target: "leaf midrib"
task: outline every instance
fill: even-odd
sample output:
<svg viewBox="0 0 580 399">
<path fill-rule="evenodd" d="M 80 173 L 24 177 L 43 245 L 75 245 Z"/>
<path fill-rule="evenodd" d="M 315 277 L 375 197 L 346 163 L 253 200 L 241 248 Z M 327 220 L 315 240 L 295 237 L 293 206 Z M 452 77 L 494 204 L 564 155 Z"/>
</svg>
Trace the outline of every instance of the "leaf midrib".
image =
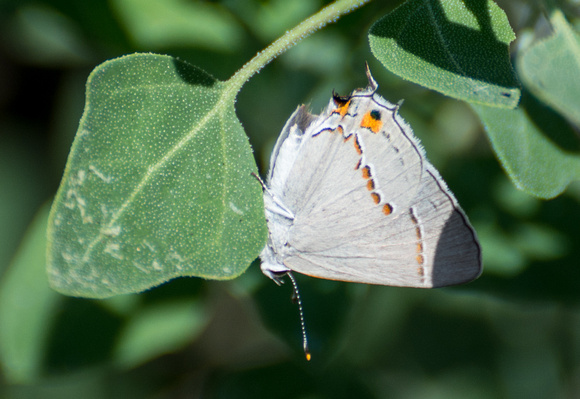
<svg viewBox="0 0 580 399">
<path fill-rule="evenodd" d="M 114 214 L 106 225 L 100 229 L 98 234 L 94 240 L 90 242 L 82 258 L 82 262 L 87 263 L 93 249 L 108 235 L 103 233 L 113 227 L 123 214 L 126 209 L 131 205 L 136 198 L 153 178 L 158 175 L 158 171 L 163 167 L 205 127 L 209 122 L 213 118 L 221 111 L 224 111 L 233 101 L 237 92 L 230 89 L 233 85 L 229 81 L 221 84 L 223 84 L 222 94 L 213 107 L 197 124 L 193 126 L 187 134 L 180 140 L 154 165 L 147 169 L 141 180 L 137 186 Z M 225 145 L 222 134 L 221 146 L 222 148 L 222 156 L 225 156 Z M 224 218 L 225 210 L 222 214 L 222 219 Z M 225 196 L 225 185 L 223 192 Z M 223 228 L 220 234 L 223 235 Z"/>
<path fill-rule="evenodd" d="M 438 22 L 429 0 L 424 0 L 424 3 L 427 8 L 429 15 L 431 19 L 441 45 L 445 51 L 445 53 L 452 64 L 456 69 L 457 72 L 463 77 L 467 77 L 467 75 L 460 65 L 456 60 L 452 53 L 447 46 L 446 41 L 439 23 Z M 469 78 L 468 81 L 472 81 Z"/>
</svg>

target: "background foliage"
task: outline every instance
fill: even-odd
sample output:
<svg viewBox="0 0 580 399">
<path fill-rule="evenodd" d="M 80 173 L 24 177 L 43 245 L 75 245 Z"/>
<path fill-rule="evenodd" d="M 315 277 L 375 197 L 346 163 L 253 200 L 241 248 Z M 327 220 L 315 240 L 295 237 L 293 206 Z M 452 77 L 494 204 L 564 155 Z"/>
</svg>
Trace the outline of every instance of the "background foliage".
<svg viewBox="0 0 580 399">
<path fill-rule="evenodd" d="M 297 308 L 289 301 L 290 287 L 279 288 L 260 273 L 257 262 L 241 277 L 228 283 L 181 278 L 140 295 L 126 295 L 100 301 L 65 297 L 47 288 L 44 259 L 47 203 L 55 193 L 84 104 L 84 87 L 89 71 L 105 60 L 139 50 L 176 55 L 224 80 L 278 36 L 324 5 L 313 0 L 192 2 L 141 0 L 82 1 L 49 0 L 30 2 L 4 0 L 0 5 L 0 323 L 0 396 L 9 398 L 222 397 L 436 397 L 517 398 L 576 397 L 580 395 L 580 312 L 578 306 L 580 274 L 576 255 L 580 234 L 579 215 L 580 189 L 576 183 L 552 201 L 543 201 L 517 190 L 496 161 L 479 119 L 467 105 L 411 84 L 387 72 L 370 53 L 367 34 L 372 23 L 401 2 L 375 1 L 317 33 L 271 63 L 243 87 L 236 104 L 237 113 L 252 144 L 261 171 L 265 173 L 271 149 L 284 122 L 299 103 L 307 102 L 315 112 L 325 105 L 333 88 L 342 95 L 366 84 L 363 63 L 368 60 L 382 95 L 392 102 L 405 98 L 401 111 L 422 141 L 430 158 L 455 193 L 479 233 L 484 253 L 484 275 L 467 286 L 428 291 L 330 282 L 299 276 L 314 360 L 307 364 L 302 356 Z M 515 56 L 541 37 L 552 34 L 542 4 L 524 1 L 497 1 L 507 15 L 518 39 L 509 47 Z M 571 1 L 560 4 L 571 25 L 578 27 L 578 6 Z M 570 123 L 562 119 L 551 128 L 558 144 L 561 129 L 570 129 Z M 555 113 L 529 93 L 535 112 Z M 568 154 L 577 155 L 577 136 L 564 146 Z M 557 99 L 544 100 L 559 110 Z M 545 159 L 533 159 L 539 169 Z"/>
</svg>

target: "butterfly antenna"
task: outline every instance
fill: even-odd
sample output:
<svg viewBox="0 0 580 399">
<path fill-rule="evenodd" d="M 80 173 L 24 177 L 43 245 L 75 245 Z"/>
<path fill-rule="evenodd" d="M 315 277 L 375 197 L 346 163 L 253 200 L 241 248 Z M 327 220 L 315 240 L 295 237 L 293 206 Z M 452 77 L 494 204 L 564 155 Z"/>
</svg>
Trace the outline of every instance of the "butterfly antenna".
<svg viewBox="0 0 580 399">
<path fill-rule="evenodd" d="M 263 189 L 263 190 L 267 190 L 267 188 L 264 182 L 263 181 L 256 173 L 252 172 L 251 175 L 258 180 L 258 181 L 261 185 Z"/>
<path fill-rule="evenodd" d="M 303 347 L 304 351 L 307 361 L 311 361 L 311 354 L 309 350 L 307 337 L 305 324 L 302 303 L 297 283 L 292 273 L 288 272 L 287 274 L 291 281 L 293 288 L 293 293 L 292 300 L 297 303 L 299 309 L 299 313 L 303 340 Z"/>
</svg>

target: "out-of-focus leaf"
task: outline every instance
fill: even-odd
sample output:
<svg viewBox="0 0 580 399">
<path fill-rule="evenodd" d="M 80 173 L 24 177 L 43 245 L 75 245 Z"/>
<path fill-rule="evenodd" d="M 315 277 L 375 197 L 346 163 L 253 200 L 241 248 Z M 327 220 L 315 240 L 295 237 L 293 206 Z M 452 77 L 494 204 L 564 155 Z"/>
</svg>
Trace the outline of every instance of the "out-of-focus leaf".
<svg viewBox="0 0 580 399">
<path fill-rule="evenodd" d="M 369 39 L 372 52 L 387 69 L 401 77 L 454 98 L 478 104 L 483 104 L 504 108 L 515 108 L 519 102 L 520 92 L 509 58 L 509 44 L 515 37 L 505 14 L 492 0 L 478 1 L 454 0 L 411 0 L 405 2 L 398 8 L 375 23 L 370 29 Z"/>
<path fill-rule="evenodd" d="M 343 67 L 342 62 L 349 52 L 349 49 L 345 47 L 343 43 L 334 36 L 323 31 L 306 39 L 298 46 L 292 48 L 279 59 L 293 68 L 301 70 L 309 70 L 328 75 L 331 69 L 339 70 Z"/>
<path fill-rule="evenodd" d="M 521 217 L 532 217 L 539 212 L 542 202 L 537 198 L 515 188 L 513 184 L 504 176 L 501 177 L 493 187 L 494 198 L 500 208 L 514 216 Z"/>
<path fill-rule="evenodd" d="M 177 46 L 184 46 L 198 48 L 205 48 L 215 51 L 232 51 L 238 47 L 244 37 L 244 31 L 235 18 L 218 5 L 205 2 L 196 2 L 180 0 L 115 0 L 111 3 L 117 13 L 124 22 L 129 34 L 138 46 L 149 49 L 159 49 Z"/>
<path fill-rule="evenodd" d="M 41 169 L 35 162 L 38 156 L 34 151 L 30 151 L 26 144 L 15 139 L 26 135 L 27 125 L 12 126 L 0 120 L 0 275 L 7 268 L 34 213 L 39 206 L 39 199 L 46 196 L 39 173 Z"/>
<path fill-rule="evenodd" d="M 513 238 L 501 230 L 497 224 L 486 223 L 482 224 L 475 224 L 480 242 L 482 247 L 482 251 L 485 255 L 484 263 L 485 267 L 485 273 L 491 275 L 498 275 L 506 277 L 512 277 L 522 272 L 529 264 L 526 258 L 515 245 Z"/>
<path fill-rule="evenodd" d="M 27 232 L 25 237 L 12 263 L 0 282 L 0 360 L 5 378 L 12 383 L 30 383 L 38 376 L 44 354 L 44 348 L 49 330 L 48 325 L 60 296 L 49 287 L 45 270 L 46 230 L 50 204 L 46 204 L 41 208 Z"/>
<path fill-rule="evenodd" d="M 26 62 L 53 67 L 64 66 L 69 67 L 76 64 L 83 64 L 92 58 L 89 47 L 82 39 L 82 34 L 79 28 L 68 18 L 49 6 L 38 4 L 23 5 L 7 24 L 5 34 L 11 39 L 9 42 L 11 53 Z"/>
<path fill-rule="evenodd" d="M 48 230 L 48 252 L 47 265 L 51 285 L 60 292 L 76 296 L 101 297 L 141 291 L 178 276 L 195 276 L 214 279 L 230 279 L 240 275 L 257 256 L 265 242 L 266 234 L 261 186 L 251 174 L 257 171 L 248 140 L 234 112 L 235 93 L 228 83 L 219 82 L 203 71 L 171 57 L 148 54 L 136 54 L 106 62 L 94 70 L 88 80 L 86 106 L 51 213 Z"/>
<path fill-rule="evenodd" d="M 515 244 L 521 252 L 526 255 L 531 259 L 549 260 L 562 258 L 567 252 L 568 246 L 564 236 L 557 231 L 548 227 L 535 224 L 524 224 L 520 226 L 515 234 Z"/>
<path fill-rule="evenodd" d="M 510 178 L 519 189 L 538 197 L 546 199 L 552 198 L 560 194 L 572 180 L 580 179 L 580 154 L 579 145 L 571 128 L 556 115 L 541 106 L 530 96 L 524 96 L 521 107 L 515 110 L 510 110 L 481 106 L 473 106 L 485 126 L 487 134 L 500 161 Z"/>
<path fill-rule="evenodd" d="M 550 20 L 555 31 L 552 36 L 530 47 L 521 53 L 517 63 L 520 74 L 525 85 L 539 98 L 580 126 L 580 35 L 571 28 L 560 10 L 555 10 Z"/>
<path fill-rule="evenodd" d="M 53 377 L 44 379 L 38 383 L 33 385 L 14 385 L 3 388 L 2 395 L 2 399 L 32 399 L 36 398 L 51 399 L 72 399 L 76 398 L 93 399 L 111 398 L 111 389 L 106 386 L 109 376 L 101 369 L 95 368 L 89 371 L 85 370 L 80 372 L 76 371 Z M 118 389 L 123 386 L 124 393 L 123 398 L 132 399 L 136 397 L 132 394 L 139 390 L 144 384 L 137 385 L 132 381 L 124 381 L 118 382 L 117 379 L 114 389 Z M 140 392 L 142 396 L 146 394 L 145 392 Z M 131 391 L 131 395 L 126 394 Z"/>
<path fill-rule="evenodd" d="M 204 313 L 203 308 L 198 305 L 195 300 L 188 300 L 180 302 L 172 301 L 167 303 L 144 309 L 132 317 L 128 325 L 121 331 L 113 357 L 114 361 L 121 367 L 130 368 L 150 360 L 160 355 L 175 351 L 186 345 L 200 332 L 207 322 L 207 318 Z"/>
<path fill-rule="evenodd" d="M 246 2 L 234 1 L 228 2 L 228 6 L 237 17 L 244 21 L 246 25 L 253 33 L 264 41 L 269 42 L 274 40 L 283 34 L 286 30 L 290 29 L 315 12 L 321 7 L 322 3 L 320 0 L 295 0 L 291 1 L 283 0 L 270 0 L 266 2 Z"/>
</svg>

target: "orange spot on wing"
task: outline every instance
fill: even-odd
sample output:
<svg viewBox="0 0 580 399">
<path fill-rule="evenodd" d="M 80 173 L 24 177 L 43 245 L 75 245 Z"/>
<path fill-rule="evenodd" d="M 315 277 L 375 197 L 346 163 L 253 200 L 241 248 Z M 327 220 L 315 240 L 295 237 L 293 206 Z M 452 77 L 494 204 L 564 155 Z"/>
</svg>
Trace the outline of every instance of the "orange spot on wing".
<svg viewBox="0 0 580 399">
<path fill-rule="evenodd" d="M 417 242 L 416 248 L 416 252 L 418 253 L 422 253 L 423 251 L 423 246 L 421 242 L 419 242 L 418 244 Z"/>
<path fill-rule="evenodd" d="M 420 254 L 416 256 L 416 260 L 421 266 L 424 262 L 424 258 L 423 255 Z"/>
<path fill-rule="evenodd" d="M 383 205 L 383 213 L 388 216 L 389 215 L 392 213 L 393 209 L 391 205 L 387 203 L 388 204 Z"/>
<path fill-rule="evenodd" d="M 367 128 L 373 132 L 374 133 L 378 133 L 381 129 L 383 125 L 383 122 L 379 119 L 377 119 L 375 114 L 373 114 L 373 111 L 368 111 L 363 117 L 360 126 L 363 128 Z"/>
<path fill-rule="evenodd" d="M 380 202 L 380 195 L 377 193 L 373 192 L 372 194 L 371 192 L 371 196 L 375 204 L 379 204 Z"/>
<path fill-rule="evenodd" d="M 371 178 L 371 171 L 369 166 L 364 166 L 362 170 L 363 178 L 367 179 Z"/>
<path fill-rule="evenodd" d="M 359 137 L 355 135 L 354 141 L 354 145 L 355 149 L 360 156 L 362 153 L 362 149 L 359 142 L 358 138 Z"/>
<path fill-rule="evenodd" d="M 367 181 L 367 189 L 370 191 L 374 190 L 375 186 L 374 181 L 371 179 Z"/>
</svg>

